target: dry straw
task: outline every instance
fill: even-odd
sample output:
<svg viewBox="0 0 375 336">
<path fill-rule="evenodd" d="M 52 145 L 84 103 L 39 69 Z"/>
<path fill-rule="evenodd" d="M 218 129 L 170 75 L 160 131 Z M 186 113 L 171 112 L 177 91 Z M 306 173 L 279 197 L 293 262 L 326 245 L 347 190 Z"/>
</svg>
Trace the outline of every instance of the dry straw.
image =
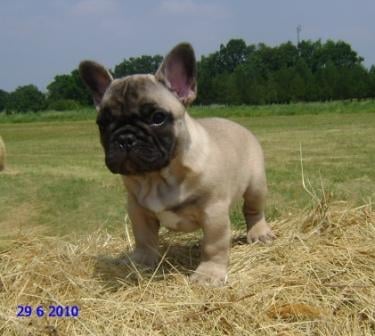
<svg viewBox="0 0 375 336">
<path fill-rule="evenodd" d="M 4 170 L 5 166 L 6 151 L 4 142 L 3 141 L 1 135 L 0 137 L 0 171 Z"/>
<path fill-rule="evenodd" d="M 197 237 L 167 233 L 162 234 L 163 259 L 155 272 L 122 265 L 118 259 L 129 246 L 127 235 L 113 235 L 100 231 L 80 239 L 48 237 L 34 231 L 21 230 L 0 253 L 0 335 L 290 335 L 375 335 L 375 214 L 371 204 L 351 209 L 345 203 L 330 203 L 324 200 L 304 214 L 271 223 L 279 239 L 268 245 L 245 245 L 241 234 L 235 235 L 232 248 L 229 284 L 222 288 L 205 288 L 190 284 L 186 275 L 198 264 L 199 250 Z M 16 317 L 17 306 L 22 304 L 34 307 L 54 305 L 79 305 L 80 313 L 79 318 Z"/>
</svg>

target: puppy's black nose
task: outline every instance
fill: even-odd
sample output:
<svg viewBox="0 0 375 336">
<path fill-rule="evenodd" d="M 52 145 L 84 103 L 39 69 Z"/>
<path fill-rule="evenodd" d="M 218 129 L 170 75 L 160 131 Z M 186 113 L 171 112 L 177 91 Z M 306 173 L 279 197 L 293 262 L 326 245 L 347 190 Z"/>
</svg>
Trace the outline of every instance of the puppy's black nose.
<svg viewBox="0 0 375 336">
<path fill-rule="evenodd" d="M 133 147 L 135 145 L 136 141 L 136 139 L 134 135 L 130 133 L 125 133 L 127 134 L 121 134 L 119 135 L 117 140 L 119 143 L 121 148 L 129 149 Z"/>
</svg>

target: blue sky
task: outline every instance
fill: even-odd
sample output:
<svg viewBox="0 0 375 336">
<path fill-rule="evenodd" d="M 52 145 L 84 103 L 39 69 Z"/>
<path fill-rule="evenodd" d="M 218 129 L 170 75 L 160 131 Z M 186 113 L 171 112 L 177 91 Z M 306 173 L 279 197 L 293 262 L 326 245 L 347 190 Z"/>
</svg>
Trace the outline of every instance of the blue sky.
<svg viewBox="0 0 375 336">
<path fill-rule="evenodd" d="M 76 67 L 82 59 L 94 59 L 111 68 L 125 58 L 147 54 L 164 54 L 175 44 L 181 41 L 188 41 L 192 43 L 198 56 L 216 51 L 221 43 L 225 43 L 231 38 L 242 38 L 248 43 L 263 43 L 274 45 L 290 40 L 296 42 L 296 25 L 302 24 L 302 39 L 341 39 L 350 43 L 364 58 L 367 66 L 375 63 L 375 0 L 199 0 L 137 0 L 133 1 L 119 0 L 0 0 L 0 89 L 13 90 L 18 86 L 33 83 L 43 90 L 56 74 L 68 73 Z"/>
</svg>

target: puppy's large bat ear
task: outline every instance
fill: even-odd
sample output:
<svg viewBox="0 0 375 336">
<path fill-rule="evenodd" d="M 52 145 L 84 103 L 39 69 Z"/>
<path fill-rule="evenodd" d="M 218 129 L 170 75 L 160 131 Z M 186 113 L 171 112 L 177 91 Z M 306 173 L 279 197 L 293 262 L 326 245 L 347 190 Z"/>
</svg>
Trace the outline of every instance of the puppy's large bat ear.
<svg viewBox="0 0 375 336">
<path fill-rule="evenodd" d="M 93 61 L 86 60 L 81 62 L 79 66 L 79 72 L 82 79 L 87 86 L 90 90 L 92 94 L 95 106 L 98 108 L 101 101 L 106 90 L 112 81 L 113 79 L 111 75 L 107 69 L 101 65 Z"/>
<path fill-rule="evenodd" d="M 181 43 L 174 47 L 164 59 L 156 73 L 155 76 L 159 81 L 166 85 L 168 89 L 172 91 L 185 106 L 190 104 L 196 98 L 197 90 L 197 85 L 196 81 L 197 75 L 197 69 L 195 55 L 192 46 L 188 43 Z"/>
</svg>

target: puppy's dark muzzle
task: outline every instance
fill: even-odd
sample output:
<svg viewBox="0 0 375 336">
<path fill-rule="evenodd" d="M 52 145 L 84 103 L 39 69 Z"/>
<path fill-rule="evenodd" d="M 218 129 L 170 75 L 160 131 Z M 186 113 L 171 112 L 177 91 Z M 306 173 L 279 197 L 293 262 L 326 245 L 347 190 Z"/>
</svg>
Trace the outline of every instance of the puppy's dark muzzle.
<svg viewBox="0 0 375 336">
<path fill-rule="evenodd" d="M 144 161 L 144 149 L 151 147 L 147 140 L 147 135 L 142 130 L 130 125 L 126 125 L 114 131 L 109 140 L 109 144 L 106 150 L 106 157 L 105 161 L 108 168 L 112 173 L 126 174 L 141 167 L 138 167 L 142 158 Z"/>
<path fill-rule="evenodd" d="M 106 165 L 111 172 L 116 174 L 123 172 L 125 162 L 129 159 L 129 153 L 137 144 L 137 140 L 133 130 L 128 127 L 123 127 L 113 133 L 109 141 L 109 144 L 106 150 L 106 154 L 105 161 Z"/>
<path fill-rule="evenodd" d="M 166 151 L 162 148 L 158 140 L 153 137 L 148 131 L 140 127 L 128 124 L 114 131 L 109 137 L 104 146 L 106 155 L 105 160 L 106 165 L 111 172 L 115 174 L 129 175 L 130 174 L 141 174 L 147 172 L 158 170 L 167 165 L 169 156 L 168 156 Z"/>
<path fill-rule="evenodd" d="M 127 125 L 117 130 L 111 137 L 110 142 L 112 149 L 112 150 L 122 152 L 126 151 L 127 152 L 131 151 L 131 150 L 139 144 L 142 138 L 140 133 L 133 127 L 129 125 Z"/>
<path fill-rule="evenodd" d="M 131 150 L 137 144 L 137 140 L 133 133 L 126 133 L 124 134 L 120 134 L 115 141 L 115 143 L 117 143 L 119 148 L 123 150 Z"/>
</svg>

